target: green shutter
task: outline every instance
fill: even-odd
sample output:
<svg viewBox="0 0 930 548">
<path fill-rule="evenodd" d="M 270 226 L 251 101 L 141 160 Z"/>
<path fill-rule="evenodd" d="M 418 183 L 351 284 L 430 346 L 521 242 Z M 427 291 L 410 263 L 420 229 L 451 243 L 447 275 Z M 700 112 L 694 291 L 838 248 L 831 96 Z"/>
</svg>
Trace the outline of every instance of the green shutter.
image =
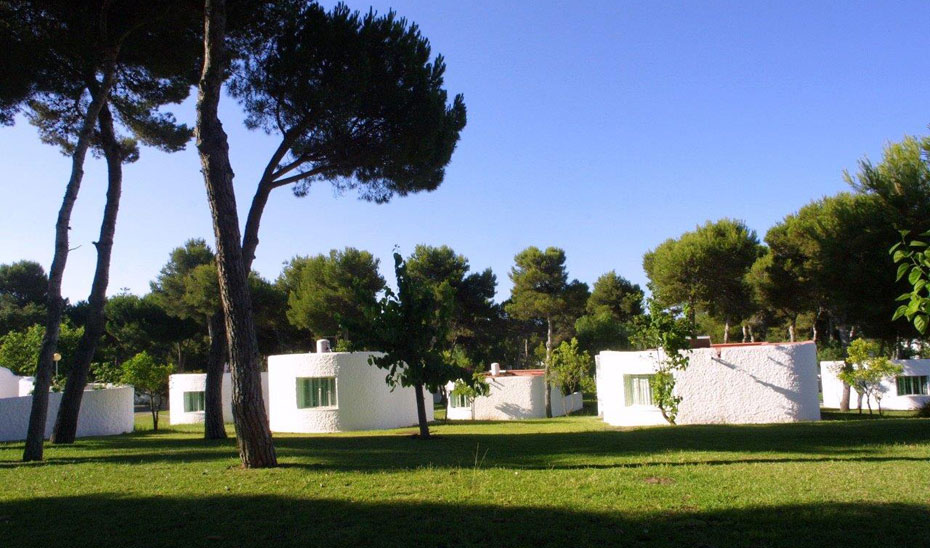
<svg viewBox="0 0 930 548">
<path fill-rule="evenodd" d="M 297 378 L 297 404 L 298 408 L 332 407 L 337 405 L 335 382 L 335 377 L 313 377 L 311 378 Z"/>
<path fill-rule="evenodd" d="M 190 392 L 184 392 L 184 412 L 190 412 L 203 411 L 205 408 L 205 393 L 202 391 L 194 391 Z"/>
</svg>

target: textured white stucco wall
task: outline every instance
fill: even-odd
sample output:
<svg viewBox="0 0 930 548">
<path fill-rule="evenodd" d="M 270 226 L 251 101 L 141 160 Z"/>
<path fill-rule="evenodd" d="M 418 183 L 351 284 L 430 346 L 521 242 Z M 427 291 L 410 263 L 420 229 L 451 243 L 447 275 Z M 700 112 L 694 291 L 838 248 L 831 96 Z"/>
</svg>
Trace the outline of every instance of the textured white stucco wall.
<svg viewBox="0 0 930 548">
<path fill-rule="evenodd" d="M 898 396 L 895 377 L 889 377 L 882 382 L 883 395 L 881 401 L 882 409 L 895 410 L 906 410 L 917 409 L 930 400 L 930 395 L 910 395 Z M 836 376 L 843 363 L 838 361 L 820 362 L 820 368 L 823 391 L 823 406 L 830 408 L 839 408 L 843 389 L 842 383 Z M 918 359 L 916 360 L 892 360 L 897 364 L 903 368 L 901 375 L 910 376 L 930 376 L 930 359 Z M 850 408 L 857 408 L 857 391 L 851 389 Z M 878 408 L 877 402 L 874 397 L 870 398 L 874 411 Z M 868 404 L 863 397 L 862 405 L 864 410 L 868 408 Z"/>
<path fill-rule="evenodd" d="M 19 385 L 20 377 L 16 375 L 10 370 L 6 368 L 0 367 L 0 398 L 19 397 Z"/>
<path fill-rule="evenodd" d="M 130 387 L 118 387 L 100 390 L 88 390 L 84 392 L 78 419 L 77 437 L 116 435 L 134 431 L 134 410 L 133 403 L 134 389 Z M 32 396 L 0 398 L 0 441 L 16 441 L 25 439 L 32 405 Z M 49 393 L 48 416 L 46 421 L 45 438 L 49 437 L 53 429 L 61 399 L 61 393 Z"/>
<path fill-rule="evenodd" d="M 177 374 L 169 376 L 169 423 L 174 425 L 183 424 L 200 424 L 204 422 L 204 411 L 184 412 L 184 392 L 205 391 L 206 373 L 193 373 L 191 374 Z M 233 421 L 231 400 L 232 396 L 231 373 L 224 373 L 222 384 L 222 401 L 224 422 L 230 423 Z M 269 409 L 269 393 L 268 376 L 267 372 L 262 372 L 261 377 L 264 405 L 267 413 Z"/>
<path fill-rule="evenodd" d="M 447 417 L 452 420 L 509 420 L 539 418 L 545 418 L 544 389 L 544 377 L 540 375 L 509 375 L 505 374 L 496 376 L 489 375 L 485 377 L 490 389 L 488 395 L 475 398 L 470 407 L 451 407 L 451 397 L 447 409 Z M 553 388 L 551 393 L 552 399 L 552 416 L 560 416 L 582 409 L 582 395 L 578 393 L 565 396 L 558 388 Z M 447 384 L 448 394 L 452 391 L 454 384 Z"/>
<path fill-rule="evenodd" d="M 816 346 L 812 343 L 785 343 L 707 348 L 692 350 L 689 367 L 676 373 L 676 393 L 682 397 L 677 420 L 678 424 L 743 423 L 769 423 L 820 420 L 817 375 Z M 666 424 L 655 406 L 625 405 L 624 375 L 654 374 L 656 362 L 655 351 L 619 352 L 608 351 L 599 353 L 597 385 L 599 397 L 599 412 L 607 423 L 622 426 Z"/>
<path fill-rule="evenodd" d="M 386 371 L 368 364 L 369 352 L 331 352 L 269 356 L 268 358 L 270 402 L 270 425 L 273 432 L 314 433 L 398 428 L 417 424 L 416 402 L 413 387 L 397 387 L 392 390 L 385 382 Z M 331 408 L 298 409 L 296 381 L 300 377 L 336 377 L 337 405 Z M 427 419 L 433 421 L 433 408 L 429 394 L 424 392 Z"/>
</svg>

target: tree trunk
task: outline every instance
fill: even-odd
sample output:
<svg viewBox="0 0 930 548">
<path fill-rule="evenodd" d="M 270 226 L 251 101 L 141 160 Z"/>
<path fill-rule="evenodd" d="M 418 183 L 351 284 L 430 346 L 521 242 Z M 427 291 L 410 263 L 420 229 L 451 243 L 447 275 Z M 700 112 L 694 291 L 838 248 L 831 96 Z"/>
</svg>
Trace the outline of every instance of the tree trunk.
<svg viewBox="0 0 930 548">
<path fill-rule="evenodd" d="M 851 389 L 850 385 L 843 382 L 843 391 L 841 396 L 840 407 L 840 411 L 844 412 L 848 412 L 850 408 Z"/>
<path fill-rule="evenodd" d="M 73 367 L 69 374 L 58 412 L 51 440 L 54 444 L 69 444 L 75 441 L 80 405 L 97 345 L 105 327 L 104 311 L 111 255 L 121 192 L 122 176 L 122 150 L 116 138 L 112 116 L 105 104 L 100 112 L 99 119 L 100 134 L 108 169 L 108 190 L 99 239 L 95 244 L 97 251 L 97 263 L 91 292 L 88 299 L 88 313 L 84 331 L 79 343 Z"/>
<path fill-rule="evenodd" d="M 205 384 L 204 421 L 204 439 L 227 439 L 224 422 L 222 399 L 222 389 L 226 351 L 226 340 L 224 328 L 224 318 L 222 312 L 218 312 L 208 317 L 208 330 L 210 343 Z"/>
<path fill-rule="evenodd" d="M 239 453 L 243 466 L 248 468 L 276 466 L 277 462 L 263 401 L 257 347 L 247 275 L 243 261 L 239 226 L 233 182 L 233 173 L 229 160 L 227 137 L 218 116 L 218 106 L 226 70 L 225 36 L 226 8 L 224 0 L 206 0 L 204 14 L 204 64 L 198 88 L 197 119 L 197 141 L 216 240 L 216 257 L 220 295 L 225 318 L 232 382 L 232 406 Z"/>
<path fill-rule="evenodd" d="M 796 339 L 795 334 L 795 328 L 796 330 L 795 322 L 796 321 L 792 320 L 788 327 L 789 333 L 789 341 L 794 343 Z"/>
<path fill-rule="evenodd" d="M 61 319 L 64 307 L 64 301 L 61 296 L 61 285 L 69 251 L 70 217 L 83 179 L 83 167 L 93 130 L 115 78 L 116 51 L 104 61 L 103 79 L 98 92 L 93 98 L 86 111 L 72 157 L 71 173 L 56 223 L 55 250 L 48 277 L 47 308 L 44 334 L 37 362 L 31 409 L 23 457 L 23 461 L 42 460 L 44 435 L 48 409 L 48 395 L 53 367 L 53 356 L 57 348 Z"/>
<path fill-rule="evenodd" d="M 547 419 L 552 417 L 551 395 L 550 376 L 550 368 L 553 340 L 553 327 L 551 317 L 547 317 L 547 328 L 546 351 L 546 355 L 544 369 L 544 400 L 545 412 Z"/>
<path fill-rule="evenodd" d="M 729 335 L 730 323 L 728 315 L 725 319 L 724 331 L 723 338 L 723 343 L 726 344 L 729 342 Z"/>
<path fill-rule="evenodd" d="M 155 402 L 155 396 L 150 394 L 149 400 L 150 410 L 153 420 L 153 431 L 158 431 L 158 413 L 161 401 L 157 405 Z"/>
<path fill-rule="evenodd" d="M 426 412 L 423 385 L 421 382 L 414 385 L 419 429 L 419 435 L 420 439 L 429 439 L 430 435 Z"/>
</svg>

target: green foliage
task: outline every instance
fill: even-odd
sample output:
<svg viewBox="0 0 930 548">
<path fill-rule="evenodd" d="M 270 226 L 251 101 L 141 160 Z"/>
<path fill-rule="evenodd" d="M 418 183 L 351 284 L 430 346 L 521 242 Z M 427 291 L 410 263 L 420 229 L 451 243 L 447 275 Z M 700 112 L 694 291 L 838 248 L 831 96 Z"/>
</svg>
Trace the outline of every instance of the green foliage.
<svg viewBox="0 0 930 548">
<path fill-rule="evenodd" d="M 844 171 L 845 180 L 859 192 L 877 197 L 893 217 L 891 224 L 902 229 L 907 228 L 917 233 L 930 230 L 930 220 L 926 214 L 930 209 L 930 137 L 920 137 L 906 136 L 901 142 L 890 143 L 884 148 L 882 160 L 878 165 L 873 165 L 867 158 L 859 162 L 859 171 L 856 176 Z"/>
<path fill-rule="evenodd" d="M 486 395 L 490 392 L 490 387 L 483 372 L 479 371 L 474 371 L 470 382 L 465 382 L 460 379 L 456 380 L 453 385 L 453 390 L 449 393 L 452 395 L 468 397 L 471 402 L 477 397 Z"/>
<path fill-rule="evenodd" d="M 596 315 L 602 312 L 608 312 L 615 318 L 621 322 L 627 322 L 644 313 L 643 307 L 644 293 L 638 285 L 632 283 L 612 270 L 598 278 L 594 284 L 586 305 L 586 312 L 590 315 Z"/>
<path fill-rule="evenodd" d="M 193 318 L 199 323 L 221 309 L 214 254 L 204 239 L 190 239 L 182 246 L 171 250 L 168 262 L 162 268 L 156 280 L 151 285 L 152 296 L 156 303 L 171 315 L 183 319 Z"/>
<path fill-rule="evenodd" d="M 269 21 L 244 43 L 244 54 L 233 73 L 229 89 L 246 111 L 246 126 L 282 137 L 280 153 L 271 160 L 264 183 L 280 186 L 294 182 L 296 195 L 306 195 L 314 181 L 329 181 L 339 190 L 358 188 L 363 199 L 382 203 L 397 195 L 435 189 L 440 183 L 466 120 L 466 110 L 461 94 L 447 104 L 447 92 L 443 89 L 445 64 L 441 56 L 432 57 L 429 43 L 416 26 L 393 14 L 357 13 L 340 3 L 329 12 L 316 3 L 278 2 Z"/>
<path fill-rule="evenodd" d="M 48 282 L 46 273 L 40 264 L 30 261 L 20 261 L 15 263 L 0 265 L 0 337 L 11 331 L 26 329 L 33 324 L 40 323 L 44 320 Z"/>
<path fill-rule="evenodd" d="M 547 353 L 562 340 L 570 338 L 574 333 L 574 323 L 582 315 L 589 296 L 587 285 L 576 280 L 568 281 L 564 251 L 558 248 L 550 247 L 543 251 L 535 247 L 530 247 L 515 255 L 515 265 L 509 274 L 513 285 L 510 301 L 504 305 L 508 315 L 516 319 L 535 323 L 528 326 L 546 330 L 546 345 Z"/>
<path fill-rule="evenodd" d="M 169 376 L 175 370 L 171 364 L 159 363 L 156 359 L 146 352 L 142 352 L 123 362 L 122 367 L 121 382 L 133 386 L 137 393 L 146 396 L 149 402 L 150 411 L 153 419 L 154 429 L 158 430 L 158 421 L 159 411 L 167 394 Z"/>
<path fill-rule="evenodd" d="M 453 291 L 453 302 L 448 339 L 453 349 L 460 352 L 465 361 L 459 364 L 476 369 L 484 369 L 496 357 L 498 333 L 501 321 L 501 309 L 493 300 L 496 290 L 496 277 L 490 269 L 469 274 L 470 266 L 466 257 L 457 254 L 447 246 L 436 247 L 419 244 L 407 261 L 409 275 L 432 287 L 434 291 L 440 291 L 445 283 Z"/>
<path fill-rule="evenodd" d="M 288 306 L 286 316 L 290 323 L 296 327 L 310 330 L 316 338 L 337 337 L 345 347 L 355 349 L 369 348 L 372 342 L 368 336 L 372 328 L 371 321 L 377 306 L 377 296 L 385 287 L 385 281 L 378 271 L 379 261 L 369 252 L 349 247 L 341 251 L 331 250 L 328 255 L 295 258 L 287 265 L 278 281 L 278 286 L 286 290 Z"/>
<path fill-rule="evenodd" d="M 386 382 L 391 386 L 415 386 L 418 390 L 417 398 L 422 398 L 421 386 L 434 393 L 448 383 L 459 380 L 475 387 L 475 378 L 472 372 L 447 360 L 449 326 L 453 305 L 453 294 L 450 286 L 444 281 L 437 289 L 416 276 L 409 275 L 406 264 L 400 254 L 395 252 L 394 256 L 397 293 L 388 288 L 379 303 L 380 312 L 373 322 L 373 335 L 379 349 L 384 350 L 384 355 L 370 357 L 369 363 L 387 371 Z M 420 423 L 421 432 L 429 433 L 426 424 Z"/>
<path fill-rule="evenodd" d="M 576 338 L 581 349 L 589 353 L 594 354 L 603 350 L 618 350 L 627 349 L 630 343 L 629 338 L 633 323 L 625 323 L 617 319 L 610 311 L 602 310 L 598 313 L 581 316 L 575 323 Z"/>
<path fill-rule="evenodd" d="M 930 253 L 928 249 L 927 239 L 930 235 L 930 231 L 920 234 L 920 239 L 914 239 L 907 241 L 910 231 L 901 231 L 902 242 L 896 244 L 889 250 L 898 266 L 896 279 L 901 280 L 906 278 L 911 287 L 910 291 L 899 296 L 897 300 L 906 302 L 897 308 L 892 318 L 893 321 L 903 317 L 910 321 L 921 335 L 925 335 L 930 324 L 930 273 Z"/>
<path fill-rule="evenodd" d="M 849 367 L 840 368 L 836 375 L 839 379 L 852 387 L 866 399 L 871 415 L 871 398 L 874 397 L 878 403 L 879 413 L 881 414 L 881 401 L 883 394 L 882 381 L 901 372 L 902 367 L 893 363 L 886 357 L 879 355 L 880 348 L 877 343 L 860 338 L 851 342 L 847 350 L 848 355 L 847 360 Z"/>
<path fill-rule="evenodd" d="M 651 281 L 655 297 L 663 307 L 687 305 L 693 314 L 702 309 L 718 320 L 727 322 L 745 319 L 752 313 L 751 289 L 746 281 L 746 275 L 761 252 L 757 236 L 741 221 L 723 219 L 716 222 L 708 222 L 695 230 L 684 234 L 678 240 L 670 239 L 644 255 L 643 266 Z"/>
<path fill-rule="evenodd" d="M 35 369 L 45 330 L 44 326 L 37 324 L 21 331 L 11 331 L 0 338 L 0 366 L 8 368 L 17 375 L 31 376 L 35 374 Z M 77 351 L 78 344 L 83 333 L 83 328 L 76 328 L 67 323 L 61 323 L 57 352 L 63 356 L 59 363 L 59 376 L 68 374 L 70 370 Z"/>
<path fill-rule="evenodd" d="M 655 374 L 651 380 L 650 385 L 654 404 L 659 408 L 664 418 L 671 424 L 675 424 L 681 397 L 674 393 L 675 381 L 674 372 L 687 369 L 690 358 L 690 340 L 694 333 L 694 328 L 686 307 L 681 313 L 664 309 L 655 298 L 648 298 L 647 303 L 649 314 L 639 322 L 637 331 L 634 335 L 634 341 L 641 349 L 655 349 L 657 365 Z"/>
<path fill-rule="evenodd" d="M 547 381 L 566 395 L 581 391 L 590 393 L 595 391 L 595 385 L 592 373 L 594 362 L 588 352 L 581 350 L 577 339 L 573 338 L 570 342 L 563 341 L 558 347 L 553 350 Z"/>
</svg>

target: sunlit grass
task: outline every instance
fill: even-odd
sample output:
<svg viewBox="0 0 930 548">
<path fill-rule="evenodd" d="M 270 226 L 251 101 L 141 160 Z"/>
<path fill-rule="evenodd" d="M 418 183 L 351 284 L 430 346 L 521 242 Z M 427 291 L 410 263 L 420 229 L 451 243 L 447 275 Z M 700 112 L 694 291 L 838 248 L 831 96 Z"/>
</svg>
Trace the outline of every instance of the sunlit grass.
<svg viewBox="0 0 930 548">
<path fill-rule="evenodd" d="M 855 539 L 856 546 L 921 546 L 930 532 L 930 419 L 897 418 L 756 426 L 691 426 L 613 429 L 591 416 L 515 422 L 437 423 L 433 442 L 412 439 L 413 429 L 311 436 L 275 435 L 281 467 L 267 470 L 241 470 L 233 441 L 210 442 L 200 439 L 200 426 L 185 426 L 152 433 L 146 418 L 139 418 L 140 431 L 131 435 L 83 440 L 71 447 L 47 446 L 45 463 L 19 464 L 22 443 L 0 444 L 0 546 L 120 546 L 371 545 L 466 546 L 470 545 L 819 546 L 846 544 L 841 539 Z"/>
</svg>

